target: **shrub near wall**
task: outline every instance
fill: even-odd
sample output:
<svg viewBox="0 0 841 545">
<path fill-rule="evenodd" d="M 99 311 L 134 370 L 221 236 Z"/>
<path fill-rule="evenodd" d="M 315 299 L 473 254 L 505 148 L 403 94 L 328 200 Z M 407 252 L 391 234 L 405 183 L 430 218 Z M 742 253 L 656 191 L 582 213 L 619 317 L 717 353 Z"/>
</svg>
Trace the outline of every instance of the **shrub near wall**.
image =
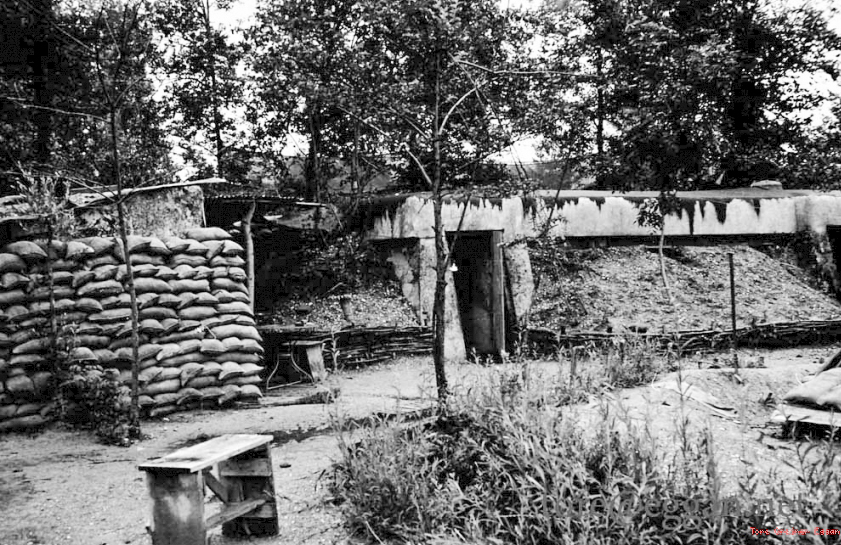
<svg viewBox="0 0 841 545">
<path fill-rule="evenodd" d="M 238 398 L 261 396 L 259 387 L 263 347 L 252 316 L 245 280 L 241 247 L 219 228 L 190 229 L 183 238 L 128 237 L 128 258 L 132 265 L 139 308 L 140 403 L 144 414 L 153 417 L 191 408 L 223 406 Z M 50 244 L 21 241 L 4 246 L 0 259 L 0 432 L 44 425 L 54 413 L 56 374 L 71 365 L 97 365 L 118 370 L 122 381 L 129 383 L 133 358 L 131 313 L 124 253 L 119 239 L 97 237 Z M 54 339 L 58 358 L 50 357 L 53 347 L 50 296 L 52 291 L 58 336 Z"/>
</svg>

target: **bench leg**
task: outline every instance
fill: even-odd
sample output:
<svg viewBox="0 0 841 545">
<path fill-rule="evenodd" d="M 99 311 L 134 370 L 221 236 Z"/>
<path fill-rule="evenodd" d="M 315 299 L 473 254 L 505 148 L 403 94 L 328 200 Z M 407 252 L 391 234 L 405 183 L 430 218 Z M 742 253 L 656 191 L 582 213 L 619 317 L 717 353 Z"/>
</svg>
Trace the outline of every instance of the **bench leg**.
<svg viewBox="0 0 841 545">
<path fill-rule="evenodd" d="M 228 490 L 229 502 L 234 502 L 255 499 L 265 499 L 267 502 L 251 513 L 223 524 L 223 535 L 231 537 L 242 536 L 269 536 L 278 534 L 279 529 L 270 450 L 269 446 L 265 445 L 219 464 L 219 473 Z"/>
<path fill-rule="evenodd" d="M 152 522 L 150 530 L 153 545 L 207 545 L 204 512 L 204 498 L 202 473 L 180 473 L 147 471 L 147 482 L 152 502 Z"/>
</svg>

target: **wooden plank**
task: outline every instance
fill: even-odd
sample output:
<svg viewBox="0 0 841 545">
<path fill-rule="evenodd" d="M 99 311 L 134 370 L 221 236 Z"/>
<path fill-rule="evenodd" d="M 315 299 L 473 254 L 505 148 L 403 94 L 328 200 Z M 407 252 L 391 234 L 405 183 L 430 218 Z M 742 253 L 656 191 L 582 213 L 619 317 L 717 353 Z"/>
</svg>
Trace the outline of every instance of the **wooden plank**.
<svg viewBox="0 0 841 545">
<path fill-rule="evenodd" d="M 322 346 L 319 342 L 317 345 L 307 347 L 306 349 L 307 359 L 309 364 L 311 375 L 315 381 L 321 381 L 325 379 L 327 375 L 325 370 L 322 350 Z"/>
<path fill-rule="evenodd" d="M 227 503 L 230 501 L 228 491 L 224 484 L 217 480 L 213 474 L 208 471 L 204 473 L 204 479 L 205 483 L 211 490 L 222 502 Z"/>
<path fill-rule="evenodd" d="M 206 525 L 208 529 L 216 526 L 233 520 L 243 516 L 253 511 L 260 506 L 267 502 L 264 498 L 253 499 L 245 500 L 241 502 L 229 503 L 224 506 L 220 512 L 208 518 Z"/>
<path fill-rule="evenodd" d="M 148 472 L 147 482 L 152 502 L 152 518 L 150 529 L 153 545 L 206 545 L 206 531 L 204 515 L 204 499 L 202 475 L 194 473 L 168 473 Z"/>
<path fill-rule="evenodd" d="M 257 476 L 268 477 L 272 475 L 272 468 L 268 460 L 264 458 L 255 458 L 244 460 L 228 460 L 219 470 L 220 476 L 225 477 Z"/>
<path fill-rule="evenodd" d="M 830 427 L 841 427 L 841 414 L 836 411 L 827 409 L 822 410 L 785 404 L 780 404 L 771 417 L 771 421 L 776 423 L 797 422 L 802 422 Z"/>
<path fill-rule="evenodd" d="M 269 435 L 229 434 L 180 450 L 160 458 L 139 465 L 139 469 L 147 471 L 175 470 L 189 472 L 197 472 L 214 465 L 222 461 L 270 442 L 274 439 Z"/>
<path fill-rule="evenodd" d="M 505 350 L 505 308 L 504 271 L 502 241 L 502 231 L 491 231 L 492 283 L 491 291 L 492 301 L 492 319 L 494 350 L 497 354 L 502 354 Z"/>
<path fill-rule="evenodd" d="M 279 531 L 279 525 L 275 506 L 276 501 L 273 476 L 270 475 L 265 477 L 253 477 L 249 476 L 235 477 L 223 477 L 226 482 L 237 483 L 241 491 L 243 501 L 254 500 L 263 500 L 267 505 L 271 505 L 274 509 L 259 513 L 269 516 L 258 518 L 249 514 L 223 524 L 223 535 L 228 537 L 243 536 L 264 536 L 277 535 Z M 241 455 L 239 460 L 229 460 L 220 465 L 220 471 L 235 462 L 239 462 L 243 459 L 262 459 L 268 461 L 268 467 L 271 468 L 271 451 L 267 446 L 259 448 L 252 452 Z"/>
</svg>

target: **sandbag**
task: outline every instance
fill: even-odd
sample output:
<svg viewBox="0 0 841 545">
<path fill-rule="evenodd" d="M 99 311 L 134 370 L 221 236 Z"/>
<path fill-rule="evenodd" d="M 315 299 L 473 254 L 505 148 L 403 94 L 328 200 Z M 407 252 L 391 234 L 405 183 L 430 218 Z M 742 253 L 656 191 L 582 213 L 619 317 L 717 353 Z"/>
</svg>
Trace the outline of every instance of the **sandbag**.
<svg viewBox="0 0 841 545">
<path fill-rule="evenodd" d="M 191 292 L 183 292 L 178 295 L 179 299 L 179 303 L 177 307 L 180 310 L 192 306 L 198 298 L 198 294 Z"/>
<path fill-rule="evenodd" d="M 213 386 L 208 387 L 198 388 L 201 394 L 201 398 L 203 401 L 210 400 L 214 400 L 219 398 L 223 396 L 224 392 L 221 388 Z"/>
<path fill-rule="evenodd" d="M 120 308 L 114 308 L 97 313 L 91 314 L 88 318 L 91 322 L 98 323 L 107 323 L 122 322 L 131 318 L 131 309 L 122 307 Z"/>
<path fill-rule="evenodd" d="M 162 242 L 166 245 L 170 252 L 175 254 L 184 252 L 190 245 L 190 241 L 177 237 L 165 237 Z"/>
<path fill-rule="evenodd" d="M 30 354 L 48 351 L 51 346 L 52 341 L 48 338 L 34 338 L 13 348 L 11 352 L 13 354 Z"/>
<path fill-rule="evenodd" d="M 254 327 L 235 325 L 217 326 L 211 330 L 212 334 L 217 338 L 237 337 L 244 340 L 247 339 L 251 339 L 257 341 L 262 341 L 262 339 L 257 331 L 258 330 Z"/>
<path fill-rule="evenodd" d="M 158 320 L 154 319 L 145 319 L 140 322 L 139 327 L 140 332 L 145 333 L 153 337 L 161 334 L 164 332 L 164 328 Z"/>
<path fill-rule="evenodd" d="M 186 264 L 182 264 L 177 266 L 173 269 L 177 276 L 175 277 L 178 279 L 192 279 L 195 275 L 195 268 Z"/>
<path fill-rule="evenodd" d="M 70 298 L 63 298 L 55 301 L 54 307 L 55 311 L 59 313 L 63 313 L 70 312 L 75 310 L 75 301 Z M 47 302 L 48 307 L 50 302 Z"/>
<path fill-rule="evenodd" d="M 236 377 L 230 378 L 224 381 L 226 385 L 227 384 L 231 384 L 240 386 L 251 385 L 255 385 L 263 382 L 259 375 L 252 375 L 248 376 L 242 375 Z"/>
<path fill-rule="evenodd" d="M 803 403 L 818 405 L 821 398 L 829 393 L 841 383 L 841 368 L 833 368 L 820 373 L 810 380 L 797 386 L 784 395 L 783 400 L 788 402 Z"/>
<path fill-rule="evenodd" d="M 155 405 L 155 401 L 151 396 L 143 395 L 138 395 L 138 405 L 142 408 L 146 408 Z M 166 393 L 161 395 L 167 395 Z"/>
<path fill-rule="evenodd" d="M 17 417 L 0 422 L 0 432 L 18 431 L 29 430 L 37 428 L 45 425 L 50 421 L 38 414 L 22 417 Z"/>
<path fill-rule="evenodd" d="M 157 305 L 158 300 L 160 299 L 161 295 L 154 293 L 145 293 L 139 294 L 137 296 L 138 309 L 142 310 L 148 308 L 152 307 Z"/>
<path fill-rule="evenodd" d="M 223 240 L 232 238 L 228 232 L 218 227 L 205 227 L 203 228 L 198 228 L 188 229 L 185 233 L 186 238 L 195 240 L 199 242 L 203 242 L 211 240 Z"/>
<path fill-rule="evenodd" d="M 172 254 L 171 250 L 168 247 L 164 242 L 152 236 L 149 241 L 149 245 L 146 252 L 152 255 L 164 256 L 168 256 Z"/>
<path fill-rule="evenodd" d="M 235 292 L 241 292 L 247 295 L 248 293 L 246 286 L 242 283 L 234 281 L 228 278 L 213 278 L 210 283 L 215 296 L 215 290 L 225 290 L 232 293 Z"/>
<path fill-rule="evenodd" d="M 248 399 L 259 398 L 264 397 L 259 387 L 254 384 L 247 384 L 243 385 L 240 385 L 240 399 Z"/>
<path fill-rule="evenodd" d="M 163 281 L 168 281 L 179 277 L 178 273 L 174 270 L 166 266 L 159 267 L 155 278 L 159 279 Z"/>
<path fill-rule="evenodd" d="M 243 376 L 247 376 L 258 375 L 263 371 L 264 367 L 257 365 L 253 363 L 247 363 L 239 365 L 243 371 Z"/>
<path fill-rule="evenodd" d="M 242 339 L 242 346 L 240 350 L 244 352 L 252 353 L 261 355 L 265 352 L 263 347 L 259 342 L 252 339 L 245 338 L 247 339 Z"/>
<path fill-rule="evenodd" d="M 90 269 L 98 268 L 102 266 L 116 266 L 120 264 L 120 262 L 113 255 L 109 254 L 105 254 L 94 257 L 88 258 L 85 262 L 85 266 Z M 114 274 L 116 274 L 116 268 L 115 270 Z"/>
<path fill-rule="evenodd" d="M 224 244 L 224 240 L 210 240 L 203 243 L 207 246 L 208 250 L 206 255 L 207 259 L 211 259 L 221 254 Z"/>
<path fill-rule="evenodd" d="M 155 293 L 160 294 L 167 293 L 171 293 L 173 289 L 168 282 L 152 277 L 147 277 L 143 278 L 139 278 L 135 280 L 135 290 L 139 293 Z"/>
<path fill-rule="evenodd" d="M 163 331 L 159 334 L 162 336 L 168 335 L 178 330 L 179 324 L 179 320 L 174 318 L 168 318 L 159 321 L 163 329 Z"/>
<path fill-rule="evenodd" d="M 14 366 L 24 368 L 32 368 L 46 364 L 48 360 L 44 354 L 32 353 L 25 354 L 18 354 L 14 355 L 9 359 L 8 364 Z"/>
<path fill-rule="evenodd" d="M 223 344 L 226 352 L 231 352 L 238 351 L 243 345 L 242 340 L 236 337 L 230 337 L 220 340 Z"/>
<path fill-rule="evenodd" d="M 39 329 L 47 325 L 50 322 L 44 314 L 48 314 L 48 308 L 41 313 L 41 315 L 35 316 L 23 321 L 19 324 L 21 328 Z M 45 305 L 48 307 L 48 304 Z"/>
<path fill-rule="evenodd" d="M 38 261 L 47 259 L 47 253 L 40 247 L 32 241 L 16 241 L 6 245 L 3 249 L 3 252 L 17 255 L 28 262 Z"/>
<path fill-rule="evenodd" d="M 241 366 L 237 363 L 230 361 L 226 361 L 221 364 L 222 369 L 219 375 L 219 380 L 223 381 L 243 375 L 243 370 Z"/>
<path fill-rule="evenodd" d="M 35 391 L 34 385 L 30 377 L 25 374 L 16 375 L 8 377 L 5 382 L 5 388 L 8 393 L 17 398 L 30 398 L 34 395 Z"/>
<path fill-rule="evenodd" d="M 21 304 L 27 301 L 27 296 L 22 289 L 12 289 L 14 290 L 0 292 L 0 306 L 4 307 Z"/>
<path fill-rule="evenodd" d="M 73 273 L 68 271 L 53 271 L 53 281 L 54 285 L 71 285 L 74 277 Z"/>
<path fill-rule="evenodd" d="M 13 290 L 19 288 L 24 288 L 28 287 L 31 280 L 29 277 L 17 272 L 5 272 L 0 279 L 0 287 L 4 290 Z"/>
<path fill-rule="evenodd" d="M 201 320 L 213 317 L 217 315 L 217 312 L 215 308 L 210 306 L 190 306 L 192 307 L 185 308 L 178 311 L 178 317 L 182 320 Z"/>
<path fill-rule="evenodd" d="M 91 335 L 98 335 L 102 333 L 103 329 L 102 325 L 87 321 L 81 323 L 76 327 L 75 332 L 76 334 Z"/>
<path fill-rule="evenodd" d="M 146 265 L 152 265 L 157 267 L 165 265 L 166 261 L 164 257 L 159 255 L 153 255 L 145 253 L 130 254 L 130 262 L 133 266 Z"/>
<path fill-rule="evenodd" d="M 158 339 L 158 342 L 165 343 L 175 343 L 184 342 L 190 340 L 195 340 L 202 339 L 206 333 L 199 328 L 198 328 L 187 331 L 173 333 L 169 335 L 163 336 Z"/>
<path fill-rule="evenodd" d="M 245 252 L 244 248 L 239 244 L 233 240 L 229 239 L 224 241 L 223 249 L 220 254 L 226 257 L 237 256 L 242 256 Z"/>
<path fill-rule="evenodd" d="M 213 328 L 222 325 L 226 324 L 217 316 L 212 316 L 212 317 L 201 320 L 201 324 L 205 329 L 209 330 Z"/>
<path fill-rule="evenodd" d="M 115 240 L 112 238 L 100 237 L 91 237 L 80 240 L 89 246 L 93 251 L 93 256 L 97 256 L 111 253 L 115 246 Z"/>
<path fill-rule="evenodd" d="M 189 332 L 201 327 L 202 323 L 200 321 L 190 320 L 179 320 L 179 326 L 177 329 L 178 332 Z M 202 336 L 198 338 L 203 338 L 203 331 Z"/>
<path fill-rule="evenodd" d="M 180 371 L 180 378 L 182 385 L 184 385 L 193 378 L 201 373 L 203 367 L 200 363 L 194 362 L 190 362 L 182 365 L 178 368 Z"/>
<path fill-rule="evenodd" d="M 14 417 L 19 417 L 28 416 L 34 414 L 40 414 L 40 410 L 43 404 L 41 403 L 26 403 L 19 405 Z"/>
<path fill-rule="evenodd" d="M 85 312 L 94 313 L 103 311 L 104 309 L 101 303 L 97 300 L 93 298 L 83 297 L 76 299 L 75 306 L 77 310 Z"/>
<path fill-rule="evenodd" d="M 157 365 L 164 367 L 181 367 L 186 364 L 195 363 L 203 363 L 207 358 L 206 356 L 197 351 L 192 351 L 192 352 L 168 357 L 159 361 Z"/>
<path fill-rule="evenodd" d="M 196 298 L 193 302 L 194 305 L 203 306 L 215 306 L 219 304 L 218 298 L 217 298 L 208 292 L 200 292 L 196 294 Z"/>
<path fill-rule="evenodd" d="M 205 292 L 210 290 L 210 286 L 207 280 L 170 280 L 168 283 L 174 293 L 193 292 Z"/>
<path fill-rule="evenodd" d="M 221 406 L 236 400 L 240 395 L 240 387 L 236 385 L 231 384 L 220 387 L 224 392 L 222 396 L 217 399 L 218 404 Z"/>
<path fill-rule="evenodd" d="M 184 253 L 172 257 L 169 263 L 169 266 L 176 269 L 180 266 L 184 265 L 193 268 L 200 266 L 207 265 L 207 258 L 203 255 L 191 255 Z M 206 253 L 206 248 L 204 250 Z"/>
<path fill-rule="evenodd" d="M 126 293 L 120 293 L 122 294 L 110 296 L 102 299 L 100 302 L 102 306 L 103 310 L 107 310 L 117 308 L 129 308 L 131 303 L 130 298 L 130 294 Z"/>
<path fill-rule="evenodd" d="M 250 316 L 254 316 L 251 307 L 246 303 L 235 301 L 237 302 L 225 303 L 220 303 L 217 307 L 219 314 L 244 314 Z"/>
<path fill-rule="evenodd" d="M 218 267 L 243 267 L 246 263 L 244 259 L 240 257 L 236 256 L 226 257 L 220 255 L 213 258 L 208 262 L 209 266 L 213 268 Z"/>
<path fill-rule="evenodd" d="M 6 420 L 14 417 L 15 413 L 17 412 L 18 406 L 17 404 L 4 404 L 0 406 L 0 421 Z"/>
<path fill-rule="evenodd" d="M 140 393 L 144 395 L 154 396 L 159 394 L 168 393 L 175 393 L 181 388 L 181 384 L 179 378 L 173 378 L 168 380 L 151 382 L 147 384 L 142 388 Z"/>
<path fill-rule="evenodd" d="M 65 285 L 55 285 L 52 290 L 53 297 L 57 299 L 66 298 L 74 298 L 76 295 L 76 291 L 69 286 Z M 33 300 L 46 301 L 50 299 L 51 291 L 49 286 L 41 286 L 36 288 L 29 293 L 29 298 Z"/>
<path fill-rule="evenodd" d="M 204 266 L 198 266 L 194 268 L 194 272 L 193 279 L 197 280 L 208 279 L 212 278 L 213 272 L 214 269 Z"/>
<path fill-rule="evenodd" d="M 216 376 L 198 376 L 189 380 L 185 385 L 185 387 L 200 389 L 213 386 L 220 386 L 219 382 Z"/>
<path fill-rule="evenodd" d="M 13 345 L 17 345 L 25 342 L 33 338 L 37 335 L 35 331 L 27 328 L 16 331 L 10 335 L 10 339 Z"/>
<path fill-rule="evenodd" d="M 102 335 L 79 335 L 74 339 L 70 340 L 70 342 L 76 342 L 83 346 L 93 349 L 109 347 L 111 340 L 109 337 Z"/>
<path fill-rule="evenodd" d="M 80 265 L 78 262 L 71 260 L 64 259 L 60 259 L 50 264 L 53 272 L 59 271 L 64 272 L 71 272 L 79 269 Z M 39 272 L 47 273 L 46 266 L 39 266 L 32 269 L 31 272 L 41 271 Z"/>
<path fill-rule="evenodd" d="M 115 351 L 121 348 L 130 348 L 133 342 L 132 335 L 129 334 L 122 338 L 112 340 L 108 346 L 108 348 Z M 149 337 L 144 334 L 139 334 L 139 344 L 143 344 L 148 343 Z M 126 328 L 131 328 L 131 324 L 126 324 Z"/>
<path fill-rule="evenodd" d="M 22 258 L 14 254 L 8 253 L 0 253 L 0 273 L 13 272 L 22 273 L 26 271 L 26 265 Z"/>
<path fill-rule="evenodd" d="M 220 340 L 210 338 L 212 339 L 204 339 L 201 341 L 200 352 L 209 356 L 216 356 L 225 353 L 227 350 L 224 344 Z"/>
<path fill-rule="evenodd" d="M 252 363 L 259 363 L 261 359 L 260 355 L 255 353 L 248 353 L 240 351 L 234 352 L 230 352 L 230 351 L 213 358 L 213 360 L 219 362 L 230 361 L 241 364 Z"/>
<path fill-rule="evenodd" d="M 94 355 L 100 365 L 105 366 L 111 366 L 117 361 L 117 357 L 116 353 L 106 348 L 102 348 L 93 350 Z"/>
<path fill-rule="evenodd" d="M 123 286 L 115 280 L 100 281 L 92 281 L 80 287 L 77 291 L 77 295 L 80 297 L 87 297 L 102 298 L 113 295 L 117 295 L 123 292 Z"/>
<path fill-rule="evenodd" d="M 150 409 L 148 414 L 150 418 L 160 418 L 168 415 L 178 411 L 178 407 L 174 404 L 168 404 L 164 405 L 156 406 Z"/>
<path fill-rule="evenodd" d="M 79 261 L 87 258 L 91 256 L 95 253 L 93 248 L 80 241 L 68 241 L 64 259 Z"/>
<path fill-rule="evenodd" d="M 169 318 L 178 318 L 176 311 L 172 309 L 159 306 L 153 306 L 155 307 L 146 308 L 139 311 L 139 316 L 140 320 L 149 319 L 161 320 Z"/>
<path fill-rule="evenodd" d="M 225 324 L 235 324 L 245 326 L 251 326 L 256 327 L 257 323 L 255 319 L 248 315 L 244 314 L 223 314 L 219 315 L 220 322 L 222 322 Z"/>
<path fill-rule="evenodd" d="M 157 395 L 152 398 L 154 406 L 159 406 L 171 404 L 176 402 L 179 397 L 179 393 L 166 393 Z"/>
<path fill-rule="evenodd" d="M 178 392 L 179 398 L 177 402 L 178 405 L 182 405 L 190 401 L 201 400 L 201 393 L 197 389 L 193 388 L 184 388 Z"/>
<path fill-rule="evenodd" d="M 71 350 L 69 356 L 69 361 L 76 363 L 85 362 L 96 362 L 97 359 L 92 350 L 86 346 L 79 346 Z"/>
<path fill-rule="evenodd" d="M 245 271 L 240 267 L 236 266 L 232 266 L 227 268 L 227 277 L 235 281 L 244 282 L 247 280 L 247 275 Z"/>
<path fill-rule="evenodd" d="M 217 362 L 213 361 L 207 361 L 203 363 L 201 372 L 200 372 L 199 376 L 216 376 L 221 373 L 222 369 L 221 365 Z"/>
<path fill-rule="evenodd" d="M 105 264 L 91 269 L 94 274 L 94 280 L 99 281 L 115 279 L 118 269 L 118 267 L 112 264 Z"/>
</svg>

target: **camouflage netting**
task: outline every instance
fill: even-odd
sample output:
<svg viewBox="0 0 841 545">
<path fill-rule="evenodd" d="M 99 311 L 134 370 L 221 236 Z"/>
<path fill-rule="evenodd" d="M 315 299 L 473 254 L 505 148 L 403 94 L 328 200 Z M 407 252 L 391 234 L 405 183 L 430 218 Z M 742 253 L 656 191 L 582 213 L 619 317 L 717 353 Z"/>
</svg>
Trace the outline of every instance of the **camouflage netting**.
<svg viewBox="0 0 841 545">
<path fill-rule="evenodd" d="M 219 228 L 188 229 L 183 238 L 128 237 L 128 254 L 133 271 L 139 310 L 139 334 L 140 402 L 144 416 L 154 417 L 197 407 L 219 407 L 239 398 L 258 397 L 263 347 L 251 312 L 241 247 Z M 16 241 L 3 248 L 0 259 L 0 432 L 44 425 L 55 413 L 56 372 L 73 365 L 96 365 L 119 372 L 121 382 L 130 383 L 133 359 L 131 315 L 127 273 L 122 244 L 115 238 L 94 237 L 81 240 L 44 242 Z M 52 335 L 54 315 L 58 334 Z"/>
</svg>

